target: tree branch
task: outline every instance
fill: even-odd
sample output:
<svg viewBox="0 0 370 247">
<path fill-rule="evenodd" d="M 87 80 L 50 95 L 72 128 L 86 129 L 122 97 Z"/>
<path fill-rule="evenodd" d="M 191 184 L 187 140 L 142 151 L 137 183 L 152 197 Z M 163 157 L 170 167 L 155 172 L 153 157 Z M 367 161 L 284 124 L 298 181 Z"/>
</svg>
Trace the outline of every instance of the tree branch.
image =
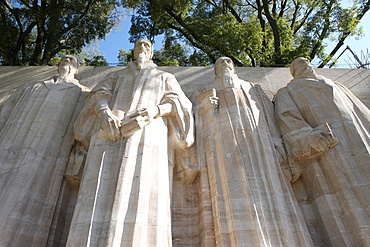
<svg viewBox="0 0 370 247">
<path fill-rule="evenodd" d="M 295 28 L 292 27 L 293 33 L 294 35 L 303 27 L 306 22 L 308 18 L 311 14 L 313 10 L 313 8 L 309 8 L 311 9 L 307 10 L 303 18 L 299 21 L 299 25 Z M 291 25 L 291 26 L 294 25 L 293 21 Z M 299 13 L 299 10 L 298 11 Z"/>
<path fill-rule="evenodd" d="M 334 47 L 330 53 L 318 67 L 318 68 L 322 68 L 333 58 L 336 53 L 343 45 L 345 40 L 351 33 L 349 32 L 344 32 L 341 37 L 339 41 L 335 47 Z M 370 0 L 368 0 L 366 3 L 360 11 L 356 18 L 360 20 L 363 18 L 363 17 L 368 11 L 370 7 Z"/>
<path fill-rule="evenodd" d="M 191 27 L 187 25 L 181 17 L 180 15 L 176 15 L 173 10 L 168 7 L 167 9 L 166 7 L 166 13 L 176 20 L 176 22 L 183 28 L 180 28 L 172 24 L 168 24 L 170 28 L 171 28 L 177 31 L 183 35 L 192 45 L 206 53 L 210 58 L 213 62 L 215 62 L 217 58 L 213 55 L 213 50 L 209 49 L 209 47 L 208 42 L 199 35 L 194 31 L 193 31 Z M 233 61 L 236 66 L 244 66 L 242 63 L 233 56 L 229 54 L 223 54 L 226 56 L 230 57 Z M 221 51 L 220 47 L 214 47 L 219 51 Z M 186 31 L 183 30 L 185 29 Z"/>
<path fill-rule="evenodd" d="M 277 23 L 275 19 L 272 16 L 270 12 L 268 4 L 268 0 L 262 0 L 264 12 L 267 19 L 272 29 L 273 34 L 274 38 L 274 45 L 275 61 L 276 65 L 280 65 L 282 64 L 281 57 L 281 50 L 280 37 Z"/>
<path fill-rule="evenodd" d="M 235 18 L 239 23 L 242 23 L 243 21 L 239 15 L 235 10 L 230 4 L 228 1 L 229 0 L 224 0 L 225 6 L 228 8 L 230 12 Z"/>
<path fill-rule="evenodd" d="M 317 37 L 316 42 L 312 49 L 310 54 L 310 58 L 311 60 L 315 57 L 318 50 L 322 43 L 322 42 L 326 36 L 329 29 L 330 23 L 330 15 L 332 11 L 332 8 L 335 2 L 335 0 L 331 0 L 327 5 L 325 13 L 323 29 L 322 29 L 320 34 L 318 38 Z"/>
</svg>

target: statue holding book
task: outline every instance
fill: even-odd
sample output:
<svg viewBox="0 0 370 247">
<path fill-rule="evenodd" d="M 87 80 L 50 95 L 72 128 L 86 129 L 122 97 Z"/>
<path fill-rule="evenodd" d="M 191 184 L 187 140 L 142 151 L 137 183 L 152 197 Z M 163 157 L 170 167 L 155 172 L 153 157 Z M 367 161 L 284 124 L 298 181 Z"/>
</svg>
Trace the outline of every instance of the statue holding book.
<svg viewBox="0 0 370 247">
<path fill-rule="evenodd" d="M 67 245 L 76 246 L 88 245 L 97 246 L 172 246 L 170 203 L 172 176 L 176 152 L 189 147 L 194 143 L 192 105 L 182 90 L 176 79 L 172 74 L 159 70 L 152 60 L 153 50 L 152 44 L 147 39 L 140 39 L 134 45 L 134 60 L 124 69 L 110 74 L 92 90 L 86 101 L 80 116 L 75 125 L 75 138 L 82 143 L 88 151 L 86 165 L 68 238 Z"/>
<path fill-rule="evenodd" d="M 199 164 L 206 167 L 212 207 L 216 244 L 222 246 L 244 246 L 247 242 L 249 246 L 312 246 L 312 242 L 304 219 L 289 183 L 293 178 L 286 166 L 285 151 L 274 117 L 273 105 L 271 101 L 258 85 L 239 79 L 235 72 L 235 68 L 231 59 L 227 57 L 220 57 L 215 64 L 215 79 L 204 88 L 200 89 L 200 93 L 195 97 L 196 105 L 195 109 L 196 117 L 197 155 Z"/>
</svg>

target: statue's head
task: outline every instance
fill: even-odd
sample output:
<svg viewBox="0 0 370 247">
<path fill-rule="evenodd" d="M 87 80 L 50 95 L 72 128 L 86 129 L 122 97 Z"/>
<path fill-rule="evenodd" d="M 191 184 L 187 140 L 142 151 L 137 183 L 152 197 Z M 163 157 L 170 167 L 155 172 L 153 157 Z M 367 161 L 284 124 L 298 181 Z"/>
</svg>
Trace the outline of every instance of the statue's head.
<svg viewBox="0 0 370 247">
<path fill-rule="evenodd" d="M 73 76 L 73 77 L 77 76 L 79 69 L 79 63 L 76 57 L 71 55 L 65 55 L 61 60 L 58 65 L 58 73 L 61 74 L 72 74 Z"/>
<path fill-rule="evenodd" d="M 224 88 L 236 88 L 240 87 L 240 83 L 238 79 L 235 74 L 235 67 L 233 62 L 230 58 L 226 57 L 221 57 L 216 60 L 214 68 L 216 78 L 219 78 L 222 84 L 221 86 Z"/>
<path fill-rule="evenodd" d="M 317 75 L 316 74 L 309 60 L 305 58 L 301 57 L 298 57 L 300 58 L 296 58 L 291 64 L 290 67 L 290 71 L 294 79 L 295 78 L 316 78 Z"/>
<path fill-rule="evenodd" d="M 133 55 L 135 61 L 140 60 L 151 60 L 153 55 L 153 47 L 151 42 L 147 39 L 141 38 L 143 39 L 140 39 L 135 42 Z"/>
<path fill-rule="evenodd" d="M 226 57 L 221 57 L 217 59 L 214 66 L 214 70 L 216 77 L 219 77 L 224 74 L 224 71 L 227 70 L 233 74 L 235 73 L 235 67 L 233 62 L 230 58 Z"/>
</svg>

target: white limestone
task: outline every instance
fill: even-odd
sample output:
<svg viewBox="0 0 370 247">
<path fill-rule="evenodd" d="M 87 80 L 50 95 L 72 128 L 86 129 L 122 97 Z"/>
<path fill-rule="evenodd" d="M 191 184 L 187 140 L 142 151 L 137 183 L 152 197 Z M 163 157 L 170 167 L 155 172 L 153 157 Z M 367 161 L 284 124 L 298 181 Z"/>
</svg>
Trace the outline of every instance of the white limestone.
<svg viewBox="0 0 370 247">
<path fill-rule="evenodd" d="M 313 216 L 308 217 L 308 223 L 311 229 L 320 224 L 322 229 L 318 232 L 315 241 L 315 246 L 325 246 L 329 243 L 333 246 L 370 246 L 370 213 L 369 209 L 370 201 L 370 168 L 369 164 L 370 152 L 370 110 L 364 105 L 345 87 L 326 78 L 316 75 L 307 59 L 299 58 L 291 64 L 291 71 L 294 78 L 288 85 L 278 91 L 275 101 L 277 118 L 290 156 L 295 164 L 300 167 L 302 176 L 293 186 L 297 191 L 300 185 L 303 189 L 296 193 L 298 198 L 305 206 L 306 215 L 310 214 L 309 210 L 317 210 Z"/>
<path fill-rule="evenodd" d="M 74 141 L 72 129 L 73 122 L 77 118 L 74 110 L 80 99 L 82 91 L 78 81 L 73 78 L 77 72 L 78 66 L 76 58 L 67 55 L 61 61 L 59 67 L 59 77 L 41 82 L 27 84 L 13 93 L 3 107 L 0 115 L 3 125 L 0 134 L 0 211 L 0 246 L 45 246 L 47 241 L 63 177 L 68 161 L 68 157 Z"/>
<path fill-rule="evenodd" d="M 115 232 L 119 239 L 122 227 L 99 231 L 103 217 L 119 222 L 125 200 L 124 185 L 126 172 L 121 165 L 123 149 L 128 146 L 124 140 L 113 141 L 116 133 L 134 140 L 136 133 L 110 132 L 110 128 L 122 124 L 113 117 L 120 119 L 135 112 L 108 105 L 113 115 L 108 111 L 106 117 L 114 121 L 106 125 L 104 133 L 95 134 L 100 122 L 96 110 L 95 91 L 90 95 L 82 108 L 85 87 L 100 89 L 102 84 L 108 85 L 104 79 L 116 76 L 125 79 L 131 69 L 126 67 L 81 67 L 77 77 L 80 83 L 78 87 L 73 84 L 52 84 L 53 91 L 47 82 L 38 83 L 55 74 L 55 67 L 0 67 L 0 144 L 2 152 L 0 156 L 1 171 L 0 183 L 2 187 L 0 206 L 1 239 L 0 246 L 24 245 L 29 246 L 66 246 L 68 237 L 76 240 L 79 234 L 86 237 L 86 224 L 76 224 L 72 217 L 91 222 L 91 209 L 83 206 L 96 199 L 92 236 L 104 241 L 108 239 L 103 235 Z M 204 136 L 216 130 L 197 124 L 196 144 L 186 152 L 178 152 L 172 158 L 170 149 L 161 163 L 163 172 L 154 174 L 151 158 L 134 184 L 151 189 L 157 180 L 164 196 L 159 201 L 170 206 L 160 219 L 169 245 L 178 246 L 209 246 L 222 245 L 218 239 L 231 229 L 236 229 L 234 236 L 240 236 L 239 240 L 253 237 L 256 243 L 261 239 L 255 235 L 256 227 L 250 227 L 251 234 L 242 234 L 245 222 L 233 217 L 236 206 L 245 205 L 247 198 L 239 196 L 240 190 L 250 190 L 261 200 L 267 200 L 268 206 L 264 203 L 258 215 L 265 210 L 283 216 L 275 226 L 261 220 L 262 229 L 281 230 L 282 234 L 270 238 L 275 240 L 285 236 L 286 229 L 290 228 L 297 233 L 287 237 L 290 243 L 298 240 L 308 245 L 311 238 L 315 246 L 342 246 L 344 242 L 349 246 L 365 246 L 369 240 L 369 201 L 368 166 L 363 162 L 369 158 L 357 141 L 353 152 L 361 151 L 362 155 L 351 156 L 348 146 L 341 148 L 344 134 L 354 138 L 359 137 L 350 130 L 337 133 L 337 128 L 329 120 L 312 127 L 319 133 L 332 129 L 331 148 L 307 163 L 294 162 L 287 166 L 281 154 L 276 154 L 282 162 L 281 171 L 275 157 L 271 158 L 271 141 L 265 141 L 270 144 L 257 149 L 266 153 L 270 160 L 263 170 L 260 166 L 250 172 L 257 174 L 266 174 L 252 184 L 238 183 L 226 177 L 242 178 L 241 174 L 231 170 L 219 170 L 224 184 L 236 187 L 229 192 L 213 181 L 218 178 L 210 167 L 222 168 L 221 163 L 196 162 L 210 155 L 197 156 L 197 149 L 204 141 Z M 220 106 L 218 115 L 226 113 L 223 99 L 231 99 L 228 95 L 246 97 L 244 91 L 261 96 L 259 85 L 271 100 L 278 90 L 286 86 L 291 79 L 288 68 L 235 68 L 239 78 L 253 82 L 254 86 L 246 90 L 237 89 L 235 94 L 217 87 L 208 87 L 214 78 L 214 68 L 194 67 L 162 67 L 155 70 L 173 73 L 186 96 L 195 104 L 196 122 L 211 114 L 197 110 L 207 109 L 216 114 L 212 107 Z M 370 70 L 332 69 L 315 69 L 318 73 L 336 82 L 334 88 L 340 88 L 345 97 L 355 98 L 340 85 L 347 86 L 368 108 L 370 104 Z M 156 121 L 175 118 L 171 116 L 158 117 L 149 123 L 150 116 L 157 117 L 157 106 L 145 113 L 141 110 L 142 125 L 137 133 L 145 133 L 145 137 L 157 133 L 162 136 L 150 141 L 151 146 L 172 144 L 172 139 L 163 138 Z M 215 88 L 216 95 L 210 90 L 213 104 L 201 106 L 196 88 Z M 99 153 L 92 150 L 103 150 L 108 142 L 109 147 L 105 153 L 106 160 L 100 170 L 100 162 L 89 162 L 102 159 Z M 212 118 L 214 124 L 225 129 L 238 119 L 233 117 L 229 123 Z M 137 218 L 144 219 L 147 211 L 143 210 L 148 204 L 136 203 L 128 205 L 141 206 Z M 229 153 L 231 146 L 226 145 L 226 149 L 213 149 L 208 146 L 203 149 L 216 153 Z M 288 213 L 297 210 L 296 198 L 305 218 L 308 227 L 303 226 L 300 212 Z M 244 217 L 245 212 L 256 213 L 248 205 L 236 211 Z M 357 162 L 325 162 L 334 157 L 344 160 L 353 159 Z M 259 120 L 273 116 L 265 111 L 258 112 Z M 296 179 L 299 168 L 302 176 L 292 184 L 293 192 L 287 181 Z M 73 121 L 79 142 L 73 144 Z M 248 160 L 259 155 L 243 153 L 241 156 Z M 215 207 L 230 201 L 232 206 L 224 209 Z M 213 134 L 206 138 L 208 143 L 216 143 Z M 144 191 L 140 199 L 149 201 L 150 197 Z M 263 138 L 272 130 L 264 126 Z M 166 78 L 174 80 L 172 76 L 164 72 L 159 72 Z M 24 88 L 32 89 L 33 94 L 25 94 Z M 235 223 L 233 227 L 225 226 L 224 222 Z M 100 176 L 100 180 L 82 179 Z M 144 233 L 136 226 L 135 234 Z M 133 94 L 123 94 L 122 101 Z M 278 145 L 276 136 L 271 133 L 272 139 Z M 131 219 L 137 215 L 130 213 L 126 215 Z M 129 164 L 134 167 L 137 163 L 136 159 Z M 231 167 L 239 162 L 228 162 Z M 100 188 L 95 195 L 98 180 Z M 75 242 L 70 242 L 72 246 L 80 246 Z M 151 197 L 151 205 L 157 200 Z M 35 158 L 33 149 L 39 153 Z M 229 110 L 235 115 L 239 111 Z M 215 136 L 226 136 L 217 132 Z M 3 155 L 4 149 L 11 151 Z M 86 150 L 90 161 L 86 161 Z M 320 108 L 328 115 L 333 114 Z M 233 139 L 224 138 L 226 143 Z M 253 214 L 248 220 L 255 220 Z M 150 236 L 146 239 L 160 239 Z M 44 104 L 39 100 L 45 98 Z M 331 137 L 327 132 L 325 138 Z M 327 103 L 325 107 L 334 105 Z M 25 153 L 20 150 L 30 150 Z M 357 107 L 358 103 L 351 105 Z"/>
<path fill-rule="evenodd" d="M 192 105 L 181 89 L 176 79 L 172 74 L 159 70 L 151 60 L 152 46 L 147 40 L 138 40 L 135 45 L 134 54 L 136 61 L 129 64 L 128 68 L 109 74 L 103 81 L 93 88 L 81 113 L 82 119 L 76 122 L 85 126 L 84 120 L 91 122 L 91 118 L 86 119 L 84 111 L 87 111 L 95 116 L 95 122 L 99 123 L 94 132 L 85 131 L 77 125 L 75 129 L 82 129 L 83 133 L 90 133 L 83 138 L 91 138 L 84 172 L 67 242 L 67 246 L 172 246 L 170 198 L 175 153 L 177 149 L 190 147 L 194 143 Z M 121 113 L 120 117 L 113 113 Z"/>
<path fill-rule="evenodd" d="M 279 152 L 275 150 L 275 146 L 284 157 L 285 151 L 280 142 L 280 135 L 275 122 L 272 103 L 259 87 L 238 78 L 234 71 L 234 66 L 230 58 L 222 57 L 216 61 L 215 67 L 216 79 L 208 84 L 196 98 L 196 116 L 197 135 L 196 144 L 199 163 L 208 172 L 209 186 L 211 200 L 215 233 L 215 245 L 220 246 L 313 246 L 308 229 L 292 190 L 289 181 L 285 178 L 279 163 Z"/>
</svg>

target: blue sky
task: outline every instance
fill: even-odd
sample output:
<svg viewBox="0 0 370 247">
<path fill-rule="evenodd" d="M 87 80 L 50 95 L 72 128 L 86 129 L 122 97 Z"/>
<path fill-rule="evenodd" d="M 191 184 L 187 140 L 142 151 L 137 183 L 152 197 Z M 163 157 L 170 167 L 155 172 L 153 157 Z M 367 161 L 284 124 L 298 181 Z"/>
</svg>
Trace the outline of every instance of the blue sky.
<svg viewBox="0 0 370 247">
<path fill-rule="evenodd" d="M 130 22 L 130 16 L 126 16 L 128 17 L 122 21 L 122 27 L 118 30 L 114 30 L 109 34 L 107 36 L 105 40 L 99 41 L 99 49 L 104 55 L 108 63 L 118 63 L 118 58 L 119 50 L 122 49 L 129 50 L 133 48 L 133 44 L 129 42 L 129 31 L 131 23 Z M 162 41 L 161 36 L 155 39 L 154 48 L 155 50 L 159 50 L 162 46 Z"/>
<path fill-rule="evenodd" d="M 118 31 L 117 28 L 108 35 L 105 40 L 102 40 L 97 43 L 99 44 L 98 48 L 104 55 L 106 59 L 109 63 L 118 63 L 117 57 L 120 49 L 128 50 L 133 48 L 133 44 L 129 43 L 129 36 L 128 32 L 130 27 L 130 16 L 126 16 L 128 17 L 122 22 L 122 26 Z M 348 45 L 363 62 L 361 54 L 362 51 L 366 56 L 367 54 L 368 48 L 370 53 L 370 25 L 367 23 L 370 23 L 370 14 L 368 11 L 361 21 L 360 25 L 363 27 L 364 32 L 364 36 L 359 39 L 361 40 L 356 40 L 352 37 L 346 39 L 345 43 L 337 53 L 336 57 L 340 55 L 340 54 Z M 347 49 L 340 58 L 338 64 L 334 67 L 343 68 L 350 68 L 347 64 L 348 62 L 355 61 L 353 56 Z M 154 44 L 154 49 L 157 50 L 162 47 L 162 41 L 159 37 Z M 329 53 L 335 44 L 328 44 L 327 52 Z M 316 61 L 313 61 L 314 66 Z"/>
</svg>

